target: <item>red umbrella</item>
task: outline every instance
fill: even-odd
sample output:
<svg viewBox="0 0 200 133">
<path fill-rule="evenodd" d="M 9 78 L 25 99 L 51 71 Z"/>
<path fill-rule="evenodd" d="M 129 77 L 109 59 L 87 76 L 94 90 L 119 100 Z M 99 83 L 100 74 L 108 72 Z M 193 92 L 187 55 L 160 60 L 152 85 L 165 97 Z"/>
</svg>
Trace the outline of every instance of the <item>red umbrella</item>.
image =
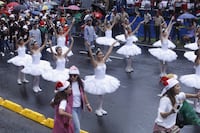
<svg viewBox="0 0 200 133">
<path fill-rule="evenodd" d="M 80 10 L 80 7 L 79 7 L 75 5 L 71 5 L 67 7 L 67 9 L 72 10 Z"/>
<path fill-rule="evenodd" d="M 7 8 L 10 10 L 13 10 L 14 7 L 20 5 L 18 2 L 11 2 L 7 4 Z"/>
<path fill-rule="evenodd" d="M 100 19 L 103 17 L 102 13 L 100 12 L 93 12 L 93 13 L 95 17 L 95 18 Z"/>
</svg>

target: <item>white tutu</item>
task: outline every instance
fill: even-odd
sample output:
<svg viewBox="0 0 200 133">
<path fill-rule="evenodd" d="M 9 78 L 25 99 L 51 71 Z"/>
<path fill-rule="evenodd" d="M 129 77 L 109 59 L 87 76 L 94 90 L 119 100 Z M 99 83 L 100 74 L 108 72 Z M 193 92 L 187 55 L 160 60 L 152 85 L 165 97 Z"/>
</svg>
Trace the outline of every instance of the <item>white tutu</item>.
<svg viewBox="0 0 200 133">
<path fill-rule="evenodd" d="M 177 56 L 177 54 L 173 51 L 169 49 L 155 48 L 151 48 L 147 51 L 151 52 L 149 53 L 154 56 L 160 60 L 170 62 L 174 60 L 176 60 Z"/>
<path fill-rule="evenodd" d="M 91 94 L 98 95 L 102 95 L 107 93 L 111 93 L 115 91 L 119 88 L 120 84 L 120 81 L 116 78 L 112 76 L 108 75 L 104 75 L 106 76 L 102 79 L 98 79 L 94 77 L 96 76 L 92 75 L 90 76 L 86 76 L 85 79 L 84 83 L 85 85 L 85 91 Z"/>
<path fill-rule="evenodd" d="M 116 40 L 110 37 L 98 37 L 96 40 L 96 42 L 97 44 L 111 46 L 115 41 L 116 43 Z M 121 44 L 118 42 L 113 46 L 118 46 Z"/>
<path fill-rule="evenodd" d="M 115 36 L 116 39 L 120 41 L 125 42 L 127 41 L 124 34 L 119 35 Z M 138 40 L 138 39 L 134 34 L 132 37 L 131 35 L 132 42 L 137 42 Z"/>
<path fill-rule="evenodd" d="M 184 45 L 184 48 L 187 48 L 193 50 L 197 50 L 199 48 L 196 42 L 195 43 L 191 43 Z"/>
<path fill-rule="evenodd" d="M 23 68 L 22 71 L 23 73 L 28 74 L 35 76 L 38 76 L 43 74 L 41 73 L 45 73 L 52 69 L 52 68 L 49 62 L 44 60 L 40 60 L 39 64 L 32 64 L 32 63 L 25 66 L 24 70 Z"/>
<path fill-rule="evenodd" d="M 26 54 L 23 56 L 19 56 L 19 55 L 12 58 L 7 61 L 9 63 L 11 63 L 17 66 L 24 66 L 28 64 L 31 64 L 32 62 L 32 57 L 30 55 Z"/>
<path fill-rule="evenodd" d="M 188 59 L 190 61 L 195 62 L 195 60 L 197 56 L 198 55 L 195 55 L 194 51 L 188 51 L 184 53 L 184 57 Z"/>
<path fill-rule="evenodd" d="M 105 74 L 106 70 L 106 64 L 98 64 L 96 68 L 94 70 L 95 75 L 94 73 L 94 75 L 90 75 L 85 77 L 84 86 L 86 92 L 96 95 L 102 95 L 107 93 L 111 93 L 115 91 L 119 88 L 120 84 L 120 81 L 116 78 L 112 76 Z"/>
<path fill-rule="evenodd" d="M 62 53 L 66 53 L 67 52 L 69 48 L 66 46 L 61 47 L 62 49 Z M 58 46 L 53 46 L 52 49 L 55 54 L 56 52 L 56 47 Z M 73 55 L 72 51 L 70 51 L 67 56 L 69 57 Z M 47 48 L 47 51 L 50 52 L 51 52 L 50 48 Z"/>
<path fill-rule="evenodd" d="M 168 43 L 168 48 L 170 48 L 174 49 L 176 46 L 173 42 L 167 39 Z M 155 43 L 151 44 L 156 47 L 161 47 L 162 45 L 161 40 L 156 41 Z"/>
<path fill-rule="evenodd" d="M 189 87 L 193 87 L 197 89 L 200 89 L 200 75 L 194 74 L 190 74 L 188 75 L 184 75 L 180 77 L 180 81 L 184 84 Z"/>
<path fill-rule="evenodd" d="M 47 72 L 43 73 L 42 72 L 42 76 L 45 80 L 53 82 L 62 81 L 68 80 L 69 78 L 69 69 L 60 70 L 54 69 L 52 70 L 48 70 Z"/>
<path fill-rule="evenodd" d="M 118 49 L 117 52 L 119 54 L 121 54 L 127 56 L 133 56 L 141 54 L 141 50 L 137 45 L 133 44 L 125 44 L 125 45 Z"/>
</svg>

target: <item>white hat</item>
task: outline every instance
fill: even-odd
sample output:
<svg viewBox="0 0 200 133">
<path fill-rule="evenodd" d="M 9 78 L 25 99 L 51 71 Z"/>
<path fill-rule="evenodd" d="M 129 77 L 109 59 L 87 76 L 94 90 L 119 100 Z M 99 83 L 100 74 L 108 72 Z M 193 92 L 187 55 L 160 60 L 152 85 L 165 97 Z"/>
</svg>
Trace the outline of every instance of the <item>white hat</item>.
<svg viewBox="0 0 200 133">
<path fill-rule="evenodd" d="M 25 25 L 24 24 L 23 29 L 27 29 L 28 31 L 28 27 L 29 26 Z"/>
<path fill-rule="evenodd" d="M 63 81 L 65 82 L 59 81 L 56 83 L 55 92 L 54 90 L 55 93 L 63 91 L 68 88 L 68 86 L 71 84 L 67 81 Z"/>
<path fill-rule="evenodd" d="M 8 17 L 13 18 L 16 16 L 13 14 L 12 14 Z"/>
<path fill-rule="evenodd" d="M 180 82 L 175 78 L 171 78 L 166 81 L 165 82 L 165 86 L 162 91 L 160 95 L 159 93 L 159 96 L 162 96 L 169 90 L 174 86 Z"/>
<path fill-rule="evenodd" d="M 79 75 L 80 74 L 79 70 L 76 66 L 72 65 L 74 66 L 71 66 L 69 70 L 69 74 L 75 74 Z"/>
</svg>

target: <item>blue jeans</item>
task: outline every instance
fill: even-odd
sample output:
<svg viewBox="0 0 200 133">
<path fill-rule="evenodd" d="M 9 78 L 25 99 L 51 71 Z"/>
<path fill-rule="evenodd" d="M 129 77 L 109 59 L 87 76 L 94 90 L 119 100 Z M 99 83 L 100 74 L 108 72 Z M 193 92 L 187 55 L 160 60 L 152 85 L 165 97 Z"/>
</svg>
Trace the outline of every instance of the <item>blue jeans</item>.
<svg viewBox="0 0 200 133">
<path fill-rule="evenodd" d="M 72 116 L 74 127 L 74 133 L 80 133 L 80 120 L 79 120 L 81 112 L 81 107 L 73 107 L 72 112 Z"/>
</svg>

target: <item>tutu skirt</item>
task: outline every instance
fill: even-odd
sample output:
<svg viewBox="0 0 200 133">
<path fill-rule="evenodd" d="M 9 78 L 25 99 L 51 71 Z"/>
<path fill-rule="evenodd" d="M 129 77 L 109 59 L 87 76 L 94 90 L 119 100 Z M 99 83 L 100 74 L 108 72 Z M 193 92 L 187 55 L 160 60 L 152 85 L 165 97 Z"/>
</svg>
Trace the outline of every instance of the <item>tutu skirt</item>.
<svg viewBox="0 0 200 133">
<path fill-rule="evenodd" d="M 62 53 L 66 53 L 67 52 L 69 48 L 65 46 L 60 48 L 62 48 Z M 57 46 L 53 46 L 52 49 L 55 54 L 56 52 L 56 47 L 59 47 Z M 69 57 L 73 55 L 72 51 L 70 51 L 67 56 Z M 47 51 L 50 52 L 51 52 L 50 48 L 47 48 Z"/>
<path fill-rule="evenodd" d="M 170 62 L 174 60 L 176 60 L 177 56 L 175 52 L 169 49 L 155 48 L 151 48 L 147 51 L 151 52 L 149 53 L 154 56 L 158 59 L 164 61 Z"/>
<path fill-rule="evenodd" d="M 187 48 L 193 50 L 197 50 L 198 48 L 198 46 L 196 42 L 195 43 L 191 43 L 184 45 L 184 48 Z"/>
<path fill-rule="evenodd" d="M 119 54 L 127 56 L 133 56 L 141 54 L 141 50 L 137 45 L 133 44 L 125 44 L 125 45 L 118 49 L 117 52 Z"/>
<path fill-rule="evenodd" d="M 26 56 L 16 56 L 12 58 L 7 61 L 9 63 L 11 63 L 17 66 L 24 66 L 28 64 L 31 64 L 32 62 L 32 57 L 30 55 L 26 54 L 24 55 Z"/>
<path fill-rule="evenodd" d="M 84 85 L 85 85 L 84 87 L 85 91 L 91 94 L 98 95 L 103 95 L 103 94 L 115 92 L 119 87 L 120 85 L 120 81 L 116 78 L 112 76 L 108 75 L 105 75 L 105 77 L 101 79 L 98 79 L 93 75 L 89 76 L 86 76 L 85 78 Z"/>
<path fill-rule="evenodd" d="M 170 48 L 174 49 L 176 46 L 172 41 L 168 40 L 167 39 L 168 43 L 168 48 Z M 156 47 L 161 47 L 162 45 L 161 40 L 156 41 L 155 43 L 151 44 Z"/>
<path fill-rule="evenodd" d="M 116 43 L 116 40 L 110 37 L 99 37 L 96 39 L 96 43 L 102 45 L 111 46 L 115 41 Z M 118 42 L 113 46 L 118 46 L 121 44 Z"/>
<path fill-rule="evenodd" d="M 45 80 L 53 82 L 62 81 L 68 80 L 69 78 L 69 69 L 59 70 L 54 69 L 50 70 L 44 73 L 42 73 L 42 76 Z"/>
<path fill-rule="evenodd" d="M 120 41 L 125 42 L 127 41 L 124 34 L 119 35 L 115 36 L 116 39 Z M 131 35 L 132 42 L 134 42 L 138 41 L 138 39 L 134 34 L 132 37 Z"/>
<path fill-rule="evenodd" d="M 197 57 L 194 53 L 194 51 L 188 51 L 184 53 L 184 57 L 188 59 L 190 61 L 195 62 L 196 57 Z"/>
<path fill-rule="evenodd" d="M 38 64 L 32 64 L 32 63 L 25 66 L 24 70 L 23 68 L 22 71 L 23 73 L 28 74 L 35 76 L 38 76 L 43 74 L 41 73 L 45 73 L 52 69 L 52 68 L 49 62 L 44 60 L 40 60 L 40 63 Z"/>
<path fill-rule="evenodd" d="M 194 74 L 187 74 L 189 75 L 184 75 L 180 77 L 180 81 L 184 84 L 189 87 L 193 87 L 197 89 L 200 89 L 200 75 Z"/>
</svg>

